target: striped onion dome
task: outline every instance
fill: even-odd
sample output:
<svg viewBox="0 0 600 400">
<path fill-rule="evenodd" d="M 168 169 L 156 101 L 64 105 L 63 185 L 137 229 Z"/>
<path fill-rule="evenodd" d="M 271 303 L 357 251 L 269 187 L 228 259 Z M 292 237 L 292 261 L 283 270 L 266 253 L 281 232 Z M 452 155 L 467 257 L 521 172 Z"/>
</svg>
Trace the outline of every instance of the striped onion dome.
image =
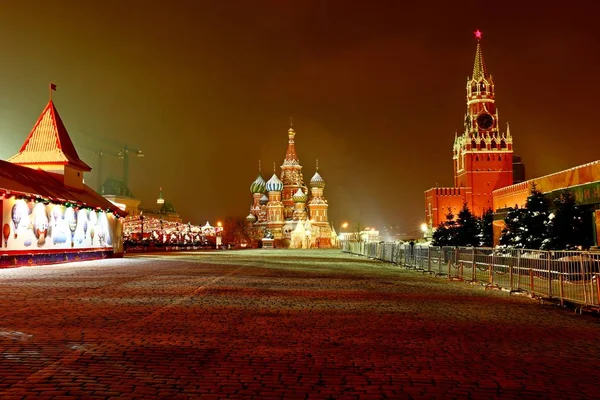
<svg viewBox="0 0 600 400">
<path fill-rule="evenodd" d="M 318 172 L 315 172 L 314 176 L 311 179 L 310 183 L 311 187 L 315 187 L 324 188 L 325 186 L 325 182 Z"/>
<path fill-rule="evenodd" d="M 266 190 L 270 192 L 273 191 L 282 191 L 283 187 L 283 184 L 278 177 L 274 174 L 273 175 L 266 184 Z"/>
<path fill-rule="evenodd" d="M 257 177 L 250 187 L 250 191 L 253 193 L 264 193 L 266 184 L 261 174 L 259 173 Z"/>
<path fill-rule="evenodd" d="M 305 203 L 307 200 L 307 196 L 302 190 L 302 188 L 299 188 L 296 193 L 292 196 L 293 201 L 296 203 Z"/>
<path fill-rule="evenodd" d="M 252 222 L 255 222 L 257 220 L 256 216 L 254 214 L 251 213 L 246 217 L 246 221 L 254 223 Z"/>
<path fill-rule="evenodd" d="M 263 195 L 259 200 L 259 204 L 262 205 L 268 204 L 267 203 L 269 199 L 264 193 Z"/>
</svg>

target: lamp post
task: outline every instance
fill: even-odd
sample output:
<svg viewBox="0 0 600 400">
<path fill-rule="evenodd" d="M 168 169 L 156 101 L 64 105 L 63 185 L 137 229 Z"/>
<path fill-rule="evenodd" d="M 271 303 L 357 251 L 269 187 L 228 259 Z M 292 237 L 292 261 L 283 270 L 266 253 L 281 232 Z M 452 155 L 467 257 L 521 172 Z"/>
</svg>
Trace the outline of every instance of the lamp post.
<svg viewBox="0 0 600 400">
<path fill-rule="evenodd" d="M 141 232 L 141 236 L 140 240 L 143 241 L 144 231 L 144 219 L 143 212 L 140 212 L 140 216 Z"/>
<path fill-rule="evenodd" d="M 344 240 L 345 239 L 343 234 L 343 230 L 347 228 L 348 226 L 348 222 L 343 222 L 340 227 L 340 239 Z"/>
<path fill-rule="evenodd" d="M 216 247 L 217 249 L 221 246 L 222 242 L 222 224 L 219 220 L 217 223 L 216 236 Z"/>
<path fill-rule="evenodd" d="M 423 239 L 425 240 L 427 236 L 428 229 L 428 225 L 426 223 L 422 223 L 420 228 L 423 233 Z"/>
</svg>

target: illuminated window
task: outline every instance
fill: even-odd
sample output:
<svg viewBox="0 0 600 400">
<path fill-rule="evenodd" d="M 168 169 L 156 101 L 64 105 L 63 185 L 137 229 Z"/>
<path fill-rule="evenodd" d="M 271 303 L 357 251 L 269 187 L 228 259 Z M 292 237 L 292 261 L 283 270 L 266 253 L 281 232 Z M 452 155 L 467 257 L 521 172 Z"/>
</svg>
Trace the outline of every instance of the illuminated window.
<svg viewBox="0 0 600 400">
<path fill-rule="evenodd" d="M 502 149 L 505 149 L 506 147 L 506 142 L 503 140 L 502 140 L 500 145 Z"/>
</svg>

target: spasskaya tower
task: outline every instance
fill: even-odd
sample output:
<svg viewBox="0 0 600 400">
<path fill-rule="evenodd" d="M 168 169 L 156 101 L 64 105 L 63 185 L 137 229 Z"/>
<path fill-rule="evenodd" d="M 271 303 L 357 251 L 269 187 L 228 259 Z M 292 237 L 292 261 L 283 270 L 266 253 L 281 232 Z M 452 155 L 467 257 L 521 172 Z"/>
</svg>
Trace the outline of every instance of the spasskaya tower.
<svg viewBox="0 0 600 400">
<path fill-rule="evenodd" d="M 481 43 L 482 34 L 478 29 L 475 33 L 477 43 L 472 76 L 466 79 L 466 103 L 467 107 L 464 119 L 464 126 L 462 134 L 456 133 L 453 148 L 454 188 L 433 188 L 426 191 L 426 216 L 429 227 L 434 228 L 444 220 L 449 208 L 456 215 L 465 201 L 474 215 L 481 215 L 488 209 L 492 208 L 492 191 L 513 184 L 513 143 L 509 128 L 507 123 L 505 132 L 501 131 L 499 115 L 495 102 L 496 90 L 493 77 L 488 71 L 483 55 Z"/>
</svg>

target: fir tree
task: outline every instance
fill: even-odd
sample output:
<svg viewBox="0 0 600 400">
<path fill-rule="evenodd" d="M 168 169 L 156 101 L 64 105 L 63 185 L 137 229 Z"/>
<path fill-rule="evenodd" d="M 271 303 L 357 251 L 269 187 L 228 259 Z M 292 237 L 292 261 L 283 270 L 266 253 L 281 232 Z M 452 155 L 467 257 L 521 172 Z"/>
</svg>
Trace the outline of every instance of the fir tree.
<svg viewBox="0 0 600 400">
<path fill-rule="evenodd" d="M 435 231 L 432 236 L 432 241 L 434 246 L 452 246 L 456 245 L 457 229 L 456 221 L 454 219 L 454 215 L 449 207 L 448 209 L 448 214 L 446 214 L 446 220 L 439 225 Z"/>
<path fill-rule="evenodd" d="M 542 248 L 548 250 L 564 250 L 590 247 L 591 239 L 585 230 L 586 220 L 585 214 L 581 208 L 575 204 L 575 199 L 569 190 L 564 190 L 560 197 L 554 200 L 555 209 L 548 220 L 547 225 L 547 240 L 544 241 Z"/>
<path fill-rule="evenodd" d="M 523 240 L 524 232 L 526 232 L 525 220 L 526 210 L 517 207 L 515 208 L 510 208 L 505 219 L 505 226 L 500 236 L 499 244 L 503 246 L 521 248 L 525 247 Z"/>
<path fill-rule="evenodd" d="M 489 247 L 493 246 L 493 218 L 494 214 L 492 209 L 488 208 L 484 213 L 481 218 L 478 219 L 478 233 L 477 238 L 480 246 L 485 247 Z"/>
<path fill-rule="evenodd" d="M 531 192 L 527 199 L 526 208 L 526 212 L 524 218 L 524 222 L 525 228 L 522 236 L 523 246 L 528 249 L 539 249 L 547 236 L 547 223 L 549 214 L 550 202 L 537 188 L 534 182 L 532 185 Z"/>
<path fill-rule="evenodd" d="M 456 230 L 456 239 L 454 244 L 458 246 L 476 246 L 479 244 L 478 235 L 478 222 L 476 217 L 470 211 L 466 202 L 465 202 L 461 210 L 458 215 Z"/>
</svg>

